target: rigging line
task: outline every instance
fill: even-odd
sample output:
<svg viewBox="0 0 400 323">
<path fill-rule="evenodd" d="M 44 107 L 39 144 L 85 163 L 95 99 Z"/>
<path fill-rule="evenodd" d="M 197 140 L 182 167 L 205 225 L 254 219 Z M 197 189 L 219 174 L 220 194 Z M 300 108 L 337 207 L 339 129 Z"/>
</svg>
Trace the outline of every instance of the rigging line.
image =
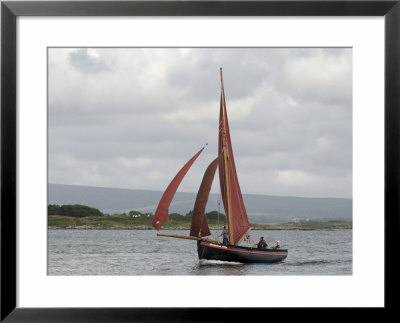
<svg viewBox="0 0 400 323">
<path fill-rule="evenodd" d="M 217 221 L 217 225 L 219 228 L 219 221 L 220 207 L 220 202 L 221 202 L 219 197 L 218 204 L 218 208 Z"/>
</svg>

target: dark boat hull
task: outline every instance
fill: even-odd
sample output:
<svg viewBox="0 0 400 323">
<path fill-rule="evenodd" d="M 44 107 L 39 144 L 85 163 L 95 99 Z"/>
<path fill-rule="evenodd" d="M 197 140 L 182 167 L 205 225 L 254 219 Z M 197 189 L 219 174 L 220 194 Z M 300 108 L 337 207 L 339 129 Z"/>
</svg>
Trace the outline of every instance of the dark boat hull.
<svg viewBox="0 0 400 323">
<path fill-rule="evenodd" d="M 199 259 L 217 260 L 224 261 L 247 263 L 273 263 L 278 262 L 283 260 L 287 257 L 288 253 L 288 249 L 261 249 L 230 245 L 226 246 L 219 244 L 212 243 L 203 241 L 198 241 L 198 253 Z"/>
</svg>

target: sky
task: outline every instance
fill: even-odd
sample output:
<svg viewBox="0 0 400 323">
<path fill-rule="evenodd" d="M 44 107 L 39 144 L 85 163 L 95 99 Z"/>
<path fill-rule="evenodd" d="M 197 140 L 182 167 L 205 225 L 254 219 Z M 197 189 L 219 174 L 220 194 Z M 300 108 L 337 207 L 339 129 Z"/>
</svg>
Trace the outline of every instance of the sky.
<svg viewBox="0 0 400 323">
<path fill-rule="evenodd" d="M 228 117 L 237 171 L 242 193 L 284 196 L 352 198 L 352 50 L 348 48 L 48 48 L 48 179 L 50 183 L 149 190 L 164 190 L 181 167 L 204 145 L 209 144 L 191 168 L 177 191 L 197 193 L 204 171 L 217 154 L 220 83 L 219 67 L 223 67 L 223 73 Z M 212 188 L 213 193 L 220 192 L 217 175 Z"/>
</svg>

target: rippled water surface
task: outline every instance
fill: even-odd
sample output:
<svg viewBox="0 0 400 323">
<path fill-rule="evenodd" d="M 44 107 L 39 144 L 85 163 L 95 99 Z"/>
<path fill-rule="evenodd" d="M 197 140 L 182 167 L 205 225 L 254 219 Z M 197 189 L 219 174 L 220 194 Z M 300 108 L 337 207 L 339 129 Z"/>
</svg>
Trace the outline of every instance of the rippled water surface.
<svg viewBox="0 0 400 323">
<path fill-rule="evenodd" d="M 294 230 L 255 230 L 251 232 L 253 243 L 263 235 L 270 246 L 277 240 L 281 240 L 282 248 L 288 249 L 289 255 L 283 262 L 275 264 L 244 264 L 202 260 L 198 259 L 196 241 L 156 236 L 156 230 L 48 230 L 48 275 L 55 275 L 352 275 L 352 230 L 314 230 L 310 231 Z M 188 230 L 163 230 L 162 233 L 188 235 Z M 213 230 L 211 238 L 215 238 L 219 232 Z"/>
</svg>

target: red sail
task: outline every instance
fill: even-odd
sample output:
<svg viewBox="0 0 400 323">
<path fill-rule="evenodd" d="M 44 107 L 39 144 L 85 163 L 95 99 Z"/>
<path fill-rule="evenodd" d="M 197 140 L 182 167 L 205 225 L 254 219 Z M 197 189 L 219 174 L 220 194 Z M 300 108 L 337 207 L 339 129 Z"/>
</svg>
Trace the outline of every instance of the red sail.
<svg viewBox="0 0 400 323">
<path fill-rule="evenodd" d="M 227 146 L 228 158 L 227 166 L 228 168 L 228 180 L 225 179 L 225 165 L 222 157 L 219 166 L 219 172 L 222 198 L 225 210 L 227 213 L 227 204 L 230 200 L 231 225 L 228 229 L 232 235 L 233 239 L 234 240 L 229 242 L 238 245 L 250 229 L 250 227 L 237 176 L 233 153 L 232 148 L 228 122 L 224 92 L 222 87 L 220 106 L 219 131 L 219 155 L 221 154 L 224 147 Z M 227 191 L 225 182 L 229 183 Z M 227 194 L 229 194 L 229 199 L 227 199 Z"/>
<path fill-rule="evenodd" d="M 152 224 L 158 231 L 164 222 L 168 221 L 168 209 L 178 187 L 189 169 L 200 154 L 204 150 L 204 146 L 200 151 L 191 158 L 182 168 L 173 179 L 164 193 L 159 203 L 153 219 Z"/>
<path fill-rule="evenodd" d="M 219 157 L 217 157 L 208 167 L 204 175 L 195 201 L 193 214 L 192 219 L 192 223 L 190 232 L 190 236 L 198 237 L 202 237 L 211 235 L 205 215 L 205 210 L 212 184 L 219 161 Z"/>
</svg>

